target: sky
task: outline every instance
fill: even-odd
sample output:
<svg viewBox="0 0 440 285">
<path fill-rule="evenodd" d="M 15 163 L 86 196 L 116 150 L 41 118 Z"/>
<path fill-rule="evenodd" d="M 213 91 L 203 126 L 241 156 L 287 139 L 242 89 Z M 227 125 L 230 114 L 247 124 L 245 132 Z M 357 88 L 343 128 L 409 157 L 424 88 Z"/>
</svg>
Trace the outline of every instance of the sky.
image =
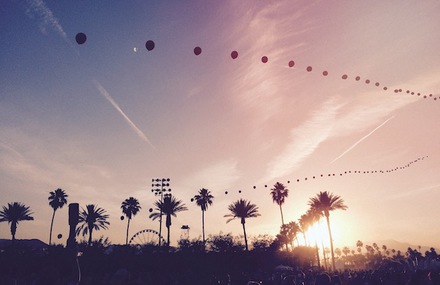
<svg viewBox="0 0 440 285">
<path fill-rule="evenodd" d="M 331 212 L 335 246 L 354 246 L 357 240 L 368 242 L 391 239 L 418 245 L 439 247 L 440 221 L 440 175 L 440 55 L 440 3 L 436 1 L 286 1 L 73 1 L 3 0 L 0 10 L 0 206 L 17 200 L 30 207 L 36 220 L 20 222 L 17 232 L 18 239 L 38 238 L 48 243 L 52 209 L 48 204 L 49 192 L 61 187 L 67 192 L 69 203 L 94 204 L 105 209 L 110 216 L 109 230 L 94 232 L 94 237 L 106 236 L 115 244 L 125 242 L 126 220 L 121 221 L 121 204 L 124 199 L 135 196 L 143 208 L 131 221 L 130 236 L 144 229 L 158 230 L 159 223 L 148 218 L 150 208 L 157 199 L 151 191 L 152 178 L 170 178 L 171 192 L 189 208 L 172 219 L 171 238 L 174 245 L 183 233 L 181 226 L 188 225 L 190 238 L 201 237 L 201 211 L 190 199 L 202 188 L 208 188 L 215 198 L 205 215 L 207 235 L 223 233 L 243 234 L 239 219 L 226 224 L 229 204 L 241 198 L 249 200 L 258 206 L 261 217 L 246 220 L 247 235 L 278 234 L 281 221 L 279 207 L 273 203 L 269 191 L 276 182 L 282 182 L 290 191 L 283 208 L 285 222 L 296 221 L 308 208 L 309 199 L 321 191 L 328 191 L 343 197 L 348 210 Z M 53 240 L 63 244 L 68 234 L 67 206 L 56 212 Z M 8 224 L 0 222 L 0 238 L 11 238 Z M 80 31 L 88 37 L 84 44 L 78 44 L 74 38 Z M 149 39 L 155 43 L 154 49 L 148 51 L 144 45 Z M 194 53 L 194 47 L 202 48 L 199 56 Z M 239 54 L 234 60 L 230 55 L 233 50 Z"/>
</svg>

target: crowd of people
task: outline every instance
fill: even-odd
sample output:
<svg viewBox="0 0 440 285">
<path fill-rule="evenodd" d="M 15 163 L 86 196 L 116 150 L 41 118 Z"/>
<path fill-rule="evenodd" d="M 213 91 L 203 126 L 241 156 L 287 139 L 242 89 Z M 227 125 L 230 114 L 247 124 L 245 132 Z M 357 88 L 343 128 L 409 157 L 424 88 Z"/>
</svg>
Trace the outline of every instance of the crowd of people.
<svg viewBox="0 0 440 285">
<path fill-rule="evenodd" d="M 78 256 L 61 247 L 53 247 L 47 252 L 37 252 L 22 250 L 0 250 L 0 285 L 106 285 L 244 285 L 436 285 L 440 285 L 440 261 L 437 254 L 428 258 L 414 251 L 399 261 L 382 262 L 363 269 L 347 268 L 335 271 L 321 267 L 302 264 L 288 252 L 247 252 L 221 253 L 155 252 L 137 252 L 133 247 L 119 247 L 110 252 L 90 251 Z"/>
</svg>

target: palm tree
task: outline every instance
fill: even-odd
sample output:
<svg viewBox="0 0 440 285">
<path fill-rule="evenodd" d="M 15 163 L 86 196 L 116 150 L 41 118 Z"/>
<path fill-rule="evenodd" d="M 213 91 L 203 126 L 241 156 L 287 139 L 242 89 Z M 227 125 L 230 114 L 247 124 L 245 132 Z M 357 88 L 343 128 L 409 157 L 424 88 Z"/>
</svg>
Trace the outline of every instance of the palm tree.
<svg viewBox="0 0 440 285">
<path fill-rule="evenodd" d="M 55 214 L 57 209 L 62 208 L 66 203 L 67 205 L 67 199 L 68 195 L 65 192 L 65 191 L 60 188 L 50 192 L 50 196 L 48 197 L 49 203 L 49 204 L 53 209 L 53 214 L 52 216 L 50 230 L 49 245 L 51 245 L 52 233 L 54 220 Z"/>
<path fill-rule="evenodd" d="M 278 240 L 282 243 L 280 244 L 284 244 L 286 248 L 286 251 L 288 251 L 288 245 L 292 243 L 291 242 L 289 238 L 289 229 L 287 225 L 283 224 L 284 225 L 281 225 L 279 234 L 277 234 Z"/>
<path fill-rule="evenodd" d="M 332 261 L 333 270 L 335 270 L 335 264 L 332 235 L 331 231 L 330 222 L 329 216 L 331 211 L 338 210 L 346 210 L 347 206 L 345 205 L 343 199 L 339 196 L 326 191 L 318 193 L 316 197 L 310 198 L 309 203 L 312 209 L 314 209 L 318 212 L 323 213 L 326 218 L 327 223 L 330 242 L 331 249 Z"/>
<path fill-rule="evenodd" d="M 111 224 L 106 220 L 110 217 L 103 208 L 100 208 L 93 204 L 88 204 L 90 205 L 86 205 L 86 210 L 82 209 L 82 210 L 79 214 L 79 220 L 78 220 L 81 225 L 76 229 L 76 235 L 78 235 L 82 232 L 83 237 L 89 233 L 88 246 L 90 246 L 92 242 L 92 234 L 94 230 L 99 231 L 97 230 L 104 229 L 108 229 L 108 225 Z"/>
<path fill-rule="evenodd" d="M 295 239 L 296 239 L 298 243 L 297 236 L 299 231 L 300 233 L 300 228 L 298 224 L 294 221 L 292 221 L 285 225 L 288 227 L 288 231 L 289 239 L 291 243 L 291 247 L 293 251 L 294 243 Z"/>
<path fill-rule="evenodd" d="M 12 243 L 16 242 L 15 241 L 15 236 L 17 228 L 19 221 L 34 220 L 34 219 L 31 215 L 33 214 L 28 206 L 18 202 L 14 202 L 12 203 L 8 203 L 7 207 L 3 205 L 3 209 L 0 212 L 0 222 L 4 222 L 6 221 L 11 224 L 10 228 L 12 237 Z"/>
<path fill-rule="evenodd" d="M 122 202 L 121 207 L 123 214 L 127 217 L 128 221 L 127 223 L 126 238 L 126 246 L 128 243 L 128 239 L 130 222 L 133 216 L 134 216 L 138 213 L 141 208 L 139 201 L 135 198 L 131 197 L 127 199 L 126 199 Z"/>
<path fill-rule="evenodd" d="M 204 212 L 207 210 L 209 205 L 212 205 L 214 196 L 213 197 L 208 189 L 203 188 L 201 189 L 200 189 L 197 195 L 195 195 L 193 199 L 195 200 L 197 205 L 201 208 L 202 214 L 202 228 L 203 244 L 205 244 L 205 236 L 204 217 Z"/>
<path fill-rule="evenodd" d="M 243 229 L 245 242 L 246 251 L 248 251 L 248 245 L 245 227 L 245 219 L 248 218 L 257 217 L 261 215 L 258 212 L 258 208 L 255 204 L 251 204 L 250 201 L 244 200 L 245 199 L 240 199 L 228 206 L 228 210 L 230 211 L 230 214 L 225 215 L 224 217 L 229 217 L 231 218 L 227 220 L 227 223 L 236 218 L 240 218 Z"/>
<path fill-rule="evenodd" d="M 313 220 L 310 214 L 310 213 L 306 212 L 308 213 L 301 215 L 301 216 L 298 222 L 300 226 L 301 231 L 303 235 L 305 243 L 305 246 L 308 246 L 307 237 L 307 232 L 309 228 L 313 225 Z"/>
<path fill-rule="evenodd" d="M 361 253 L 363 245 L 363 242 L 360 240 L 359 239 L 356 243 L 357 250 L 360 254 Z"/>
<path fill-rule="evenodd" d="M 171 220 L 171 216 L 176 217 L 176 213 L 188 210 L 185 204 L 181 200 L 177 200 L 175 197 L 170 194 L 166 194 L 163 200 L 159 200 L 154 203 L 158 212 L 151 213 L 149 217 L 154 220 L 158 218 L 162 215 L 166 215 L 167 238 L 167 245 L 169 248 L 170 242 L 170 226 L 172 225 Z"/>
<path fill-rule="evenodd" d="M 316 209 L 313 208 L 309 208 L 306 212 L 305 217 L 306 215 L 306 220 L 308 223 L 310 228 L 311 227 L 316 223 L 320 223 L 319 222 L 322 216 L 322 212 L 317 212 Z M 315 237 L 315 243 L 316 255 L 318 266 L 319 268 L 320 266 L 320 261 L 318 245 L 317 237 Z M 325 261 L 325 257 L 324 255 L 324 259 Z"/>
<path fill-rule="evenodd" d="M 274 188 L 272 188 L 270 193 L 272 197 L 273 202 L 279 205 L 280 209 L 282 224 L 283 226 L 284 224 L 284 220 L 282 208 L 282 204 L 284 204 L 285 200 L 288 196 L 288 190 L 282 183 L 276 182 L 276 185 L 275 183 Z"/>
</svg>

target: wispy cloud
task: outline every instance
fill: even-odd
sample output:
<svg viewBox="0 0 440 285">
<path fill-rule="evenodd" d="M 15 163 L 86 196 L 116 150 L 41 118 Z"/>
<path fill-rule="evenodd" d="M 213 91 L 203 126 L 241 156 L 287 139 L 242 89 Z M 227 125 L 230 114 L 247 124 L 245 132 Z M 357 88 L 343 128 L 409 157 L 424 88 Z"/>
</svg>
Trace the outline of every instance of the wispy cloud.
<svg viewBox="0 0 440 285">
<path fill-rule="evenodd" d="M 228 160 L 217 161 L 212 164 L 197 171 L 191 175 L 190 174 L 186 184 L 190 187 L 204 187 L 209 189 L 222 190 L 226 188 L 230 187 L 241 177 L 240 172 L 237 167 L 238 162 L 233 159 L 226 159 Z"/>
<path fill-rule="evenodd" d="M 290 1 L 279 1 L 275 3 L 269 2 L 260 6 L 242 7 L 241 12 L 244 16 L 240 18 L 240 22 L 234 23 L 234 44 L 240 50 L 245 50 L 246 54 L 240 55 L 240 60 L 249 60 L 248 64 L 242 65 L 236 72 L 236 80 L 232 85 L 231 90 L 234 95 L 233 100 L 240 106 L 254 114 L 253 120 L 256 125 L 261 125 L 277 114 L 285 102 L 285 98 L 281 95 L 287 86 L 291 87 L 292 82 L 286 79 L 285 69 L 280 67 L 278 61 L 287 54 L 300 54 L 305 50 L 307 45 L 301 37 L 306 32 L 314 29 L 314 23 L 307 21 L 304 16 L 310 8 L 309 5 L 299 8 Z M 263 55 L 268 56 L 269 64 L 263 64 L 260 60 Z M 296 23 L 295 29 L 291 29 L 292 21 Z M 295 45 L 285 43 L 294 41 Z M 280 15 L 279 11 L 284 11 Z"/>
<path fill-rule="evenodd" d="M 375 128 L 370 132 L 366 135 L 356 142 L 341 154 L 328 164 L 331 164 L 337 161 L 338 160 L 354 148 L 360 143 L 364 140 L 366 139 L 383 126 L 389 121 L 395 117 L 396 116 L 392 116 Z"/>
<path fill-rule="evenodd" d="M 52 11 L 48 8 L 45 2 L 41 0 L 27 0 L 27 9 L 26 14 L 31 18 L 36 18 L 39 23 L 40 30 L 43 34 L 47 34 L 47 29 L 50 28 L 60 35 L 61 37 L 67 41 L 67 35 L 64 30 L 62 26 L 54 15 Z"/>
<path fill-rule="evenodd" d="M 334 121 L 338 111 L 344 105 L 337 97 L 333 97 L 324 102 L 321 108 L 314 112 L 311 118 L 298 127 L 291 130 L 290 135 L 289 142 L 283 151 L 273 160 L 268 165 L 268 175 L 265 179 L 269 180 L 284 176 L 297 169 L 306 158 L 315 151 L 315 150 L 320 144 L 331 136 L 331 133 L 334 126 Z"/>
<path fill-rule="evenodd" d="M 128 124 L 142 140 L 144 140 L 148 145 L 154 149 L 156 149 L 155 147 L 150 141 L 147 137 L 133 122 L 124 112 L 114 100 L 107 91 L 98 81 L 94 80 L 93 81 L 94 83 L 99 92 L 106 100 L 110 102 L 113 107 L 121 114 Z"/>
<path fill-rule="evenodd" d="M 18 151 L 12 147 L 5 143 L 1 141 L 0 142 L 0 147 L 3 148 L 12 153 L 17 157 L 21 159 L 22 157 L 23 159 L 23 155 Z"/>
<path fill-rule="evenodd" d="M 328 100 L 309 118 L 300 126 L 291 130 L 290 140 L 284 150 L 274 159 L 268 163 L 268 173 L 265 179 L 273 179 L 287 175 L 299 167 L 303 161 L 313 153 L 322 142 L 331 138 L 351 135 L 358 133 L 376 123 L 392 112 L 409 104 L 416 102 L 417 98 L 406 96 L 382 97 L 367 93 L 359 96 L 353 103 L 339 97 L 333 97 Z M 372 131 L 358 141 L 336 159 L 333 162 L 340 158 L 391 120 L 395 116 L 392 116 L 382 123 Z"/>
</svg>

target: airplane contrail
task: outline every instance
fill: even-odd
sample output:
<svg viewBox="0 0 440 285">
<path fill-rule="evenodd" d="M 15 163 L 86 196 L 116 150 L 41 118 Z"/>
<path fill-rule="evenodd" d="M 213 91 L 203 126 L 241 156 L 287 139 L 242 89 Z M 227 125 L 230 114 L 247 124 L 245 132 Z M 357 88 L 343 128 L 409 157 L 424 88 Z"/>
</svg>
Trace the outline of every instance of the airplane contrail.
<svg viewBox="0 0 440 285">
<path fill-rule="evenodd" d="M 376 131 L 383 126 L 389 121 L 395 117 L 396 116 L 392 116 L 382 123 L 377 127 L 374 129 L 369 133 L 356 142 L 350 147 L 340 155 L 332 161 L 329 164 L 329 165 L 340 159 L 342 157 L 347 153 L 350 151 L 360 143 L 371 135 Z"/>
<path fill-rule="evenodd" d="M 40 30 L 43 34 L 47 34 L 47 27 L 49 27 L 56 31 L 62 38 L 68 42 L 67 35 L 63 28 L 56 17 L 54 15 L 52 11 L 47 7 L 46 3 L 42 0 L 27 0 L 28 7 L 26 13 L 30 18 L 36 18 L 39 22 L 39 26 Z"/>
<path fill-rule="evenodd" d="M 131 120 L 123 111 L 110 95 L 107 91 L 97 80 L 93 80 L 94 83 L 101 95 L 112 104 L 112 105 L 124 118 L 129 125 L 136 133 L 136 134 L 150 146 L 154 149 L 156 150 L 155 146 L 153 145 L 147 137 Z"/>
</svg>

